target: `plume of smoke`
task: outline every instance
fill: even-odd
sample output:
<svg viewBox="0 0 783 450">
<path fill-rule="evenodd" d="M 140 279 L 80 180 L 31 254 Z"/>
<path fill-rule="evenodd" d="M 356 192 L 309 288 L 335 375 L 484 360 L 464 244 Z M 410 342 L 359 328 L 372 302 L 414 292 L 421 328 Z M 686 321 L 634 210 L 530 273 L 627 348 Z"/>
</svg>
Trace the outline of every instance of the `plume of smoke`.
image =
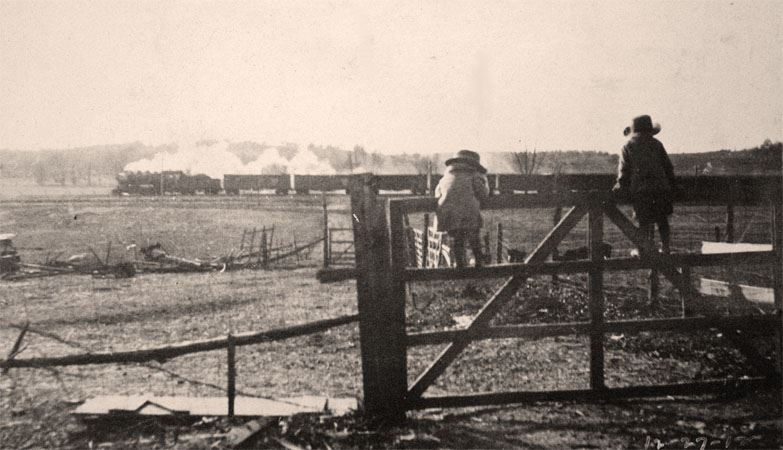
<svg viewBox="0 0 783 450">
<path fill-rule="evenodd" d="M 214 143 L 190 145 L 178 145 L 177 151 L 173 152 L 164 151 L 156 154 L 151 158 L 147 158 L 132 162 L 125 166 L 124 171 L 147 171 L 151 172 L 172 171 L 182 171 L 193 175 L 204 174 L 214 178 L 221 178 L 226 174 L 277 174 L 281 173 L 306 174 L 336 174 L 335 169 L 326 161 L 319 160 L 317 156 L 310 150 L 300 150 L 289 160 L 282 156 L 277 148 L 266 149 L 258 158 L 244 165 L 239 157 L 230 151 L 228 142 L 223 141 Z"/>
<path fill-rule="evenodd" d="M 335 170 L 328 162 L 320 161 L 314 153 L 308 150 L 301 150 L 290 160 L 288 165 L 290 173 L 299 174 L 319 174 L 328 175 L 337 173 Z"/>
<path fill-rule="evenodd" d="M 221 178 L 226 173 L 231 173 L 244 165 L 235 154 L 228 151 L 228 142 L 219 142 L 211 145 L 179 145 L 176 152 L 160 152 L 151 157 L 132 162 L 125 166 L 124 171 L 144 171 L 155 172 L 179 170 L 191 174 L 203 174 L 216 178 Z"/>
</svg>

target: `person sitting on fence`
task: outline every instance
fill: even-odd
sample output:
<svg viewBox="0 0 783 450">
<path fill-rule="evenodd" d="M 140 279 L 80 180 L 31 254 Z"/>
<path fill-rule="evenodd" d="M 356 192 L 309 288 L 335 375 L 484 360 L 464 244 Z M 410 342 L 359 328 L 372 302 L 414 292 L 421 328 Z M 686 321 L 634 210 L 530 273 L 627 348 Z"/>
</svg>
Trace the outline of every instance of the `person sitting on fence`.
<svg viewBox="0 0 783 450">
<path fill-rule="evenodd" d="M 489 188 L 486 174 L 487 170 L 480 164 L 480 157 L 478 153 L 468 150 L 460 150 L 455 157 L 448 159 L 445 163 L 447 167 L 435 190 L 435 195 L 438 199 L 437 216 L 437 231 L 446 231 L 453 241 L 452 248 L 457 267 L 466 267 L 466 241 L 468 241 L 474 256 L 476 267 L 484 264 L 484 256 L 481 245 L 480 232 L 483 222 L 480 210 L 481 203 L 485 201 L 489 195 Z"/>
<path fill-rule="evenodd" d="M 623 148 L 619 162 L 618 177 L 613 191 L 623 199 L 630 201 L 633 206 L 635 216 L 638 221 L 645 245 L 641 252 L 651 252 L 654 248 L 654 227 L 657 223 L 663 252 L 668 254 L 670 250 L 670 228 L 668 218 L 673 212 L 672 199 L 676 185 L 673 166 L 662 143 L 654 137 L 661 129 L 659 124 L 653 124 L 649 114 L 634 118 L 631 126 L 625 128 L 624 135 L 631 135 L 628 141 Z"/>
</svg>

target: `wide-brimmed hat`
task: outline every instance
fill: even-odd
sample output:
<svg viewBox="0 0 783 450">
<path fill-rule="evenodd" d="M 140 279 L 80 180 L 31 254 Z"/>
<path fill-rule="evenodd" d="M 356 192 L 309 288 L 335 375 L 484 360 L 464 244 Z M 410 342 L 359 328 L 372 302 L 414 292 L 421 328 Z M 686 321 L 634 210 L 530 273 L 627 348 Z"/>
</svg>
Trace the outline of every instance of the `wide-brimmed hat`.
<svg viewBox="0 0 783 450">
<path fill-rule="evenodd" d="M 633 119 L 631 126 L 624 129 L 623 134 L 626 136 L 632 133 L 636 134 L 643 133 L 647 133 L 654 135 L 661 131 L 661 126 L 657 123 L 653 124 L 650 115 L 641 115 Z"/>
<path fill-rule="evenodd" d="M 487 169 L 480 164 L 480 155 L 476 152 L 469 150 L 464 149 L 458 151 L 455 156 L 445 161 L 446 166 L 456 163 L 464 163 L 469 165 L 473 167 L 482 173 L 486 173 Z"/>
</svg>

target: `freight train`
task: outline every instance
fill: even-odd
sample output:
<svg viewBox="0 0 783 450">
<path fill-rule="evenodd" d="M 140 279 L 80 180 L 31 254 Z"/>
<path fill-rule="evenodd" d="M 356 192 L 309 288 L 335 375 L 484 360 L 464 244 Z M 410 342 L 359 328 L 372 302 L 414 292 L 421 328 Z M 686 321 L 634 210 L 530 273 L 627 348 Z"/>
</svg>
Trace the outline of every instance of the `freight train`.
<svg viewBox="0 0 783 450">
<path fill-rule="evenodd" d="M 162 193 L 190 195 L 200 193 L 213 195 L 223 192 L 228 195 L 237 195 L 253 192 L 274 192 L 281 195 L 291 193 L 305 194 L 315 191 L 344 191 L 348 194 L 350 175 L 248 175 L 226 174 L 222 181 L 205 175 L 189 175 L 179 171 L 169 171 L 161 173 L 137 172 L 124 172 L 117 176 L 118 186 L 114 192 L 120 194 L 158 195 Z M 516 192 L 538 192 L 603 191 L 611 189 L 615 181 L 615 174 L 575 174 L 545 175 L 490 174 L 488 180 L 493 192 L 508 194 Z M 780 176 L 684 176 L 678 178 L 678 184 L 682 190 L 707 194 L 716 190 L 725 190 L 726 183 L 730 183 L 735 196 L 757 196 L 768 190 L 781 190 Z M 415 195 L 426 195 L 428 186 L 427 175 L 375 175 L 376 187 L 381 191 L 409 192 Z M 433 174 L 429 183 L 431 190 L 436 186 L 441 176 Z"/>
</svg>

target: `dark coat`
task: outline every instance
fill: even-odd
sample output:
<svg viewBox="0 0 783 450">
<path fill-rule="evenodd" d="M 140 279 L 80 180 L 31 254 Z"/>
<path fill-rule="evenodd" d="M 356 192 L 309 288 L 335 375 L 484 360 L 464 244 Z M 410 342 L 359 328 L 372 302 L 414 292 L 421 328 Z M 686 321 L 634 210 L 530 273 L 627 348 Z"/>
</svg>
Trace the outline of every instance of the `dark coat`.
<svg viewBox="0 0 783 450">
<path fill-rule="evenodd" d="M 675 179 L 673 166 L 662 143 L 648 133 L 634 134 L 623 148 L 619 162 L 617 186 L 622 193 L 628 195 L 630 199 L 648 195 L 665 194 L 671 194 L 675 187 Z"/>
<path fill-rule="evenodd" d="M 438 199 L 437 216 L 437 231 L 471 230 L 480 229 L 483 223 L 480 211 L 480 204 L 489 196 L 489 189 L 486 175 L 482 174 L 470 165 L 462 163 L 456 163 L 447 167 L 444 175 L 439 182 L 435 190 L 435 195 Z"/>
<path fill-rule="evenodd" d="M 662 143 L 648 133 L 634 134 L 622 150 L 618 170 L 618 180 L 613 190 L 632 203 L 635 215 L 640 224 L 655 222 L 661 223 L 665 218 L 673 212 L 672 200 L 674 191 L 676 186 L 673 166 Z"/>
</svg>

